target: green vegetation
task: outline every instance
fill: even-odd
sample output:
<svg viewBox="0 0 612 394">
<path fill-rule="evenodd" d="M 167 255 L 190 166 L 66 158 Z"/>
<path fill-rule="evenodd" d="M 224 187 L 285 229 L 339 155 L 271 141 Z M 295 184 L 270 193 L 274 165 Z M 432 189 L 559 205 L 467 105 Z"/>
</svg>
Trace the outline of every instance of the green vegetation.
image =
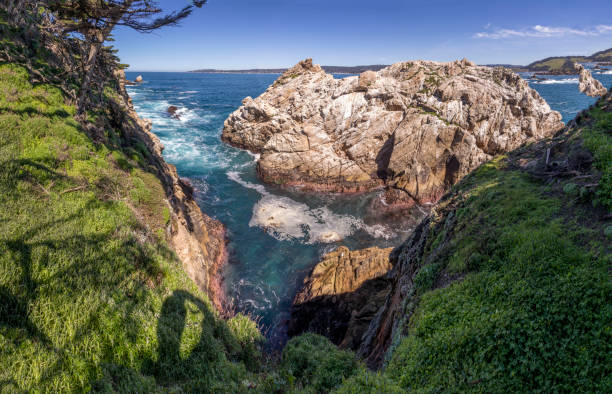
<svg viewBox="0 0 612 394">
<path fill-rule="evenodd" d="M 220 319 L 205 294 L 201 293 L 183 271 L 180 263 L 166 244 L 165 229 L 169 216 L 162 185 L 158 178 L 120 150 L 92 141 L 73 118 L 75 108 L 65 104 L 61 91 L 50 85 L 32 86 L 25 68 L 9 64 L 0 66 L 0 363 L 0 389 L 11 391 L 32 390 L 79 391 L 91 388 L 122 391 L 141 387 L 199 389 L 219 387 L 238 390 L 258 365 L 254 361 L 260 358 L 256 344 L 261 338 L 255 323 L 239 315 L 226 323 Z"/>
<path fill-rule="evenodd" d="M 612 349 L 610 332 L 612 287 L 609 280 L 610 246 L 596 229 L 589 228 L 589 211 L 578 205 L 569 210 L 564 195 L 554 195 L 548 185 L 529 179 L 528 175 L 507 168 L 504 160 L 499 158 L 480 168 L 461 182 L 455 191 L 453 215 L 445 216 L 446 225 L 431 227 L 430 244 L 423 258 L 425 262 L 431 253 L 438 253 L 435 263 L 422 267 L 414 280 L 420 296 L 415 313 L 406 327 L 408 333 L 393 354 L 386 373 L 404 388 L 419 391 L 476 391 L 480 392 L 569 391 L 577 389 L 592 392 L 608 392 L 612 386 L 610 357 Z M 432 276 L 445 269 L 465 277 L 444 288 L 434 288 Z M 453 221 L 452 233 L 447 242 L 440 242 L 439 231 Z"/>
<path fill-rule="evenodd" d="M 531 70 L 550 71 L 552 72 L 565 70 L 569 72 L 573 72 L 573 64 L 576 62 L 582 62 L 586 61 L 584 57 L 556 57 L 554 58 L 550 58 L 532 63 L 527 67 Z"/>
<path fill-rule="evenodd" d="M 533 62 L 526 66 L 524 68 L 529 71 L 535 71 L 557 73 L 561 74 L 562 73 L 574 74 L 575 72 L 573 65 L 577 62 L 581 63 L 590 62 L 608 62 L 612 61 L 612 48 L 597 52 L 589 56 L 566 56 L 550 57 Z M 518 68 L 523 69 L 522 66 Z"/>
<path fill-rule="evenodd" d="M 295 385 L 299 388 L 308 388 L 308 391 L 317 392 L 323 392 L 328 391 L 342 383 L 343 379 L 354 374 L 359 370 L 365 369 L 358 362 L 353 353 L 340 350 L 325 338 L 314 334 L 305 334 L 290 341 L 283 351 L 282 359 L 280 367 L 286 371 L 289 375 L 295 378 Z"/>
<path fill-rule="evenodd" d="M 595 53 L 590 56 L 589 56 L 588 60 L 593 61 L 607 62 L 611 62 L 612 60 L 612 48 L 604 50 Z"/>
<path fill-rule="evenodd" d="M 588 127 L 583 133 L 586 147 L 593 153 L 595 161 L 594 165 L 603 174 L 597 186 L 595 202 L 600 204 L 610 211 L 612 211 L 612 118 L 612 112 L 603 110 L 600 105 L 594 108 L 589 112 L 594 119 L 594 123 Z"/>
</svg>

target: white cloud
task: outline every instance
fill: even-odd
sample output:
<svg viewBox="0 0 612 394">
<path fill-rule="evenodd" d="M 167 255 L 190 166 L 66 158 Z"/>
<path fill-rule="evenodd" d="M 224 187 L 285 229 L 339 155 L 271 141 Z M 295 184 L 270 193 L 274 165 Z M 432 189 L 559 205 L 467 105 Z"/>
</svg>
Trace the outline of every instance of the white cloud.
<svg viewBox="0 0 612 394">
<path fill-rule="evenodd" d="M 474 35 L 475 38 L 502 39 L 506 38 L 525 37 L 545 38 L 554 37 L 577 36 L 596 36 L 609 33 L 612 33 L 612 25 L 600 25 L 582 29 L 578 29 L 566 27 L 557 27 L 536 25 L 525 29 L 516 30 L 514 29 L 495 29 L 489 32 L 479 32 Z"/>
</svg>

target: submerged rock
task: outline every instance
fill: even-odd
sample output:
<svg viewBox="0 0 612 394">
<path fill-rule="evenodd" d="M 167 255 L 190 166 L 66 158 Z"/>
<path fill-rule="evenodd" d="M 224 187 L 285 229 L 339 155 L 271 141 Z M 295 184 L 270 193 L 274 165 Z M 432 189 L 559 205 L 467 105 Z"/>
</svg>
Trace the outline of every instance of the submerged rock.
<svg viewBox="0 0 612 394">
<path fill-rule="evenodd" d="M 304 286 L 296 296 L 293 303 L 289 328 L 289 335 L 297 335 L 305 331 L 315 332 L 329 337 L 333 342 L 342 346 L 356 349 L 373 316 L 382 305 L 390 289 L 390 284 L 385 276 L 392 267 L 389 261 L 389 254 L 393 248 L 381 249 L 375 247 L 353 252 L 343 246 L 324 256 L 322 261 L 317 264 L 304 282 Z"/>
<path fill-rule="evenodd" d="M 377 72 L 367 71 L 359 75 L 336 80 L 308 59 L 288 70 L 258 98 L 245 97 L 242 106 L 225 120 L 222 138 L 226 143 L 261 154 L 258 164 L 258 172 L 264 181 L 318 191 L 359 192 L 387 186 L 402 190 L 417 203 L 434 202 L 452 185 L 473 169 L 496 154 L 513 149 L 528 141 L 549 136 L 563 127 L 560 113 L 551 110 L 547 103 L 517 74 L 502 68 L 480 67 L 467 60 L 444 63 L 421 61 L 397 63 Z"/>
<path fill-rule="evenodd" d="M 178 112 L 179 108 L 173 105 L 172 105 L 167 108 L 167 113 L 172 117 L 178 120 L 180 120 L 180 115 Z"/>
<path fill-rule="evenodd" d="M 579 88 L 580 92 L 592 97 L 597 97 L 605 95 L 607 93 L 607 89 L 599 81 L 592 77 L 591 73 L 582 65 L 578 63 L 573 64 L 575 68 L 579 73 Z"/>
</svg>

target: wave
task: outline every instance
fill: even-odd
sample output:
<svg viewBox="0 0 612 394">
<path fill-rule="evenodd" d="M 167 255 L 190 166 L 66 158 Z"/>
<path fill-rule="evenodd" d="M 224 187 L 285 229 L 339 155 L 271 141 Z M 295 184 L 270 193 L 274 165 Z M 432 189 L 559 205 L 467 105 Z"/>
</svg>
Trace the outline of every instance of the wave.
<svg viewBox="0 0 612 394">
<path fill-rule="evenodd" d="M 605 70 L 607 71 L 602 71 L 597 74 L 603 74 L 608 75 L 612 74 L 612 70 Z"/>
<path fill-rule="evenodd" d="M 564 79 L 548 79 L 544 81 L 536 82 L 534 83 L 541 84 L 577 84 L 579 83 L 578 78 L 566 78 Z"/>
<path fill-rule="evenodd" d="M 338 242 L 359 230 L 363 230 L 373 237 L 389 239 L 395 235 L 383 225 L 366 225 L 362 220 L 350 215 L 344 215 L 336 214 L 326 207 L 312 208 L 305 204 L 296 201 L 288 197 L 275 195 L 267 191 L 264 186 L 244 181 L 236 171 L 230 171 L 226 173 L 228 178 L 247 188 L 255 190 L 262 195 L 262 199 L 255 204 L 249 226 L 262 228 L 275 238 L 282 241 L 298 241 L 308 244 Z"/>
</svg>

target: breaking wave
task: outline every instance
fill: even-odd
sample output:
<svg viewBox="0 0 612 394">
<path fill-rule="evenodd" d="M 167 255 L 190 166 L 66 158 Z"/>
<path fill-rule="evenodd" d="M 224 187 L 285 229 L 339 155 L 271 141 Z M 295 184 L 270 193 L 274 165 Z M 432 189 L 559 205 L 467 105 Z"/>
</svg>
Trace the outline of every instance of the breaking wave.
<svg viewBox="0 0 612 394">
<path fill-rule="evenodd" d="M 549 79 L 542 81 L 536 82 L 534 83 L 547 85 L 550 84 L 577 84 L 579 83 L 578 78 L 567 78 L 563 79 Z"/>
</svg>

